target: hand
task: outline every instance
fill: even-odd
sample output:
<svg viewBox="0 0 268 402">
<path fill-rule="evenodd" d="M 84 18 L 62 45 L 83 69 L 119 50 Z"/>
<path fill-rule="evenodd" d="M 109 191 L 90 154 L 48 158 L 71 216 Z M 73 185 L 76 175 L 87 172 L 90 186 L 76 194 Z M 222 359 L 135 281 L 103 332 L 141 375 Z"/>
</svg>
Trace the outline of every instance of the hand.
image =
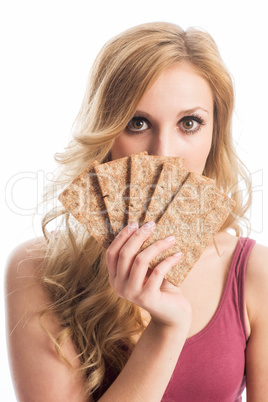
<svg viewBox="0 0 268 402">
<path fill-rule="evenodd" d="M 117 295 L 136 304 L 149 312 L 153 320 L 159 324 L 169 326 L 190 327 L 191 319 L 191 307 L 188 301 L 182 294 L 179 288 L 166 281 L 164 277 L 172 266 L 180 260 L 181 256 L 169 256 L 160 263 L 152 270 L 148 268 L 149 264 L 158 254 L 174 245 L 176 239 L 170 240 L 165 239 L 157 241 L 138 254 L 139 250 L 143 243 L 150 235 L 156 226 L 146 224 L 141 227 L 130 225 L 125 227 L 112 242 L 107 250 L 106 259 L 109 272 L 110 283 Z"/>
</svg>

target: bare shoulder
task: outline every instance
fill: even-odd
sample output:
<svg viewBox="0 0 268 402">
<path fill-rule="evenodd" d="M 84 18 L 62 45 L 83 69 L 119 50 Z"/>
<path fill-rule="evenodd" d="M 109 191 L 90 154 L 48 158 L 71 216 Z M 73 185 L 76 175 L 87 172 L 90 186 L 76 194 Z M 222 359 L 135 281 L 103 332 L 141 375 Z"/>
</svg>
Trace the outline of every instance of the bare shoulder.
<svg viewBox="0 0 268 402">
<path fill-rule="evenodd" d="M 40 238 L 31 239 L 19 245 L 11 251 L 5 267 L 5 284 L 6 304 L 9 321 L 13 321 L 17 315 L 23 314 L 24 319 L 22 321 L 27 319 L 32 312 L 38 309 L 45 308 L 48 303 L 48 299 L 42 288 L 40 279 L 42 275 L 43 269 L 44 252 L 46 246 L 46 242 L 44 238 L 40 237 Z"/>
<path fill-rule="evenodd" d="M 250 286 L 250 283 L 253 287 L 258 286 L 258 289 L 261 290 L 262 286 L 267 286 L 268 282 L 268 247 L 260 244 L 256 243 L 253 247 L 248 260 L 247 269 L 247 281 Z"/>
<path fill-rule="evenodd" d="M 250 322 L 251 320 L 252 325 L 256 319 L 262 315 L 263 309 L 267 309 L 268 303 L 268 247 L 256 243 L 253 247 L 248 260 L 246 275 L 246 298 Z"/>
<path fill-rule="evenodd" d="M 252 401 L 264 401 L 268 392 L 268 383 L 267 379 L 268 367 L 268 340 L 267 336 L 268 330 L 268 247 L 255 243 L 250 254 L 247 266 L 245 289 L 246 305 L 251 329 L 251 333 L 247 343 L 246 354 L 247 388 L 247 400 Z"/>
<path fill-rule="evenodd" d="M 44 252 L 46 244 L 45 238 L 41 237 L 39 238 L 31 239 L 19 245 L 12 250 L 9 255 L 6 265 L 5 275 L 6 281 L 6 287 L 8 292 L 12 292 L 21 287 L 22 286 L 33 284 L 37 285 L 38 281 L 42 273 L 42 265 L 44 257 Z"/>
<path fill-rule="evenodd" d="M 29 402 L 37 400 L 42 401 L 56 401 L 75 400 L 83 402 L 87 400 L 83 394 L 83 379 L 77 375 L 75 368 L 79 367 L 79 361 L 77 357 L 77 352 L 71 340 L 67 340 L 62 347 L 64 354 L 74 368 L 69 367 L 58 358 L 53 342 L 48 336 L 40 324 L 40 312 L 50 304 L 49 298 L 41 284 L 41 278 L 43 271 L 44 254 L 46 243 L 44 238 L 36 238 L 28 241 L 18 246 L 11 252 L 7 262 L 5 276 L 5 292 L 7 340 L 11 373 L 12 374 L 15 391 L 19 400 Z M 56 336 L 61 329 L 56 316 L 50 313 L 42 317 L 43 324 L 52 336 Z"/>
<path fill-rule="evenodd" d="M 249 257 L 248 264 L 248 270 L 252 270 L 253 268 L 253 266 L 259 266 L 262 271 L 265 266 L 266 266 L 266 270 L 268 269 L 267 265 L 268 251 L 268 247 L 257 243 L 253 246 L 251 253 Z"/>
</svg>

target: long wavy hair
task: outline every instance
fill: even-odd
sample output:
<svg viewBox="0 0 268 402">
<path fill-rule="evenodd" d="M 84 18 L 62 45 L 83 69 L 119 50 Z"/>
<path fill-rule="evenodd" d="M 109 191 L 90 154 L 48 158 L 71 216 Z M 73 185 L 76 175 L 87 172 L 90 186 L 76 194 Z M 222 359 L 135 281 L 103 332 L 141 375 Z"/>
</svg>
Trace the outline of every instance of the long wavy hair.
<svg viewBox="0 0 268 402">
<path fill-rule="evenodd" d="M 190 28 L 185 31 L 175 24 L 158 22 L 145 24 L 132 28 L 113 38 L 102 48 L 91 69 L 85 94 L 81 107 L 73 127 L 72 139 L 64 152 L 56 154 L 56 159 L 59 165 L 54 183 L 45 196 L 45 201 L 49 203 L 56 199 L 59 192 L 96 159 L 101 163 L 111 160 L 110 151 L 115 138 L 123 131 L 134 114 L 143 95 L 165 69 L 179 62 L 189 62 L 210 85 L 214 98 L 214 125 L 212 145 L 203 174 L 216 180 L 217 187 L 236 200 L 236 207 L 223 226 L 222 230 L 233 229 L 237 235 L 242 235 L 242 220 L 247 225 L 245 215 L 251 201 L 251 192 L 249 174 L 236 154 L 232 140 L 231 128 L 234 103 L 233 84 L 229 73 L 221 58 L 217 47 L 210 35 L 202 30 Z M 116 295 L 110 285 L 106 265 L 106 252 L 85 229 L 61 206 L 55 205 L 43 218 L 42 227 L 46 242 L 42 283 L 50 297 L 51 303 L 48 310 L 53 311 L 58 317 L 62 330 L 55 338 L 49 334 L 61 359 L 66 360 L 61 347 L 66 338 L 71 337 L 77 349 L 85 382 L 85 391 L 89 395 L 93 394 L 102 384 L 109 368 L 113 367 L 114 373 L 119 373 L 124 366 L 135 343 L 135 339 L 144 331 L 144 324 L 138 307 Z M 239 186 L 240 181 L 245 182 L 248 189 L 248 199 L 243 201 Z M 52 233 L 48 224 L 56 219 L 57 227 Z"/>
</svg>

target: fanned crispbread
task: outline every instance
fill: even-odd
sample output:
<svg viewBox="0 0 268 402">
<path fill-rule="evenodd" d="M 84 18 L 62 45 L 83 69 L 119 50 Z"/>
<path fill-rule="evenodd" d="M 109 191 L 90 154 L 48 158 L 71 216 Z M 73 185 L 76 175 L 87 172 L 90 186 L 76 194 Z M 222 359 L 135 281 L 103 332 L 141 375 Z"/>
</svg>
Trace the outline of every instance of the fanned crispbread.
<svg viewBox="0 0 268 402">
<path fill-rule="evenodd" d="M 128 220 L 129 188 L 130 183 L 130 156 L 129 156 L 111 161 L 104 164 L 95 165 L 95 171 L 96 171 L 103 198 L 115 237 L 127 224 Z M 144 152 L 137 155 L 146 155 L 148 152 Z"/>
<path fill-rule="evenodd" d="M 188 274 L 201 255 L 208 244 L 227 218 L 235 204 L 231 199 L 217 189 L 210 180 L 200 175 L 191 172 L 188 178 L 174 198 L 158 222 L 156 228 L 152 234 L 144 243 L 140 252 L 156 241 L 171 235 L 175 236 L 176 241 L 175 245 L 159 254 L 150 264 L 150 268 L 153 268 L 167 257 L 172 255 L 177 252 L 182 252 L 183 256 L 181 260 L 175 265 L 174 265 L 166 276 L 166 279 L 178 287 Z"/>
<path fill-rule="evenodd" d="M 181 251 L 183 255 L 182 259 L 170 270 L 165 278 L 177 286 L 184 280 L 211 240 L 213 236 L 221 228 L 236 203 L 215 187 L 215 181 L 199 174 L 190 172 L 184 167 L 184 159 L 179 157 L 150 156 L 145 152 L 101 164 L 95 161 L 85 170 L 59 195 L 58 199 L 65 207 L 91 234 L 97 241 L 107 248 L 118 233 L 126 224 L 136 221 L 141 225 L 144 221 L 153 220 L 157 223 L 156 229 L 141 247 L 140 252 L 157 240 L 163 239 L 170 235 L 174 235 L 176 239 L 176 244 L 158 255 L 150 264 L 151 269 L 167 257 Z"/>
<path fill-rule="evenodd" d="M 98 165 L 99 161 L 94 161 L 91 165 L 80 174 L 58 197 L 59 200 L 63 205 L 76 219 L 80 223 L 89 231 L 94 238 L 106 248 L 109 246 L 114 237 L 110 224 L 108 216 L 96 175 L 94 167 Z"/>
<path fill-rule="evenodd" d="M 137 222 L 141 225 L 143 224 L 146 212 L 152 196 L 164 162 L 169 162 L 175 165 L 182 173 L 186 175 L 187 171 L 184 167 L 184 159 L 180 157 L 175 157 L 148 155 L 131 155 L 131 172 L 130 183 L 129 198 L 128 219 L 128 223 Z"/>
</svg>

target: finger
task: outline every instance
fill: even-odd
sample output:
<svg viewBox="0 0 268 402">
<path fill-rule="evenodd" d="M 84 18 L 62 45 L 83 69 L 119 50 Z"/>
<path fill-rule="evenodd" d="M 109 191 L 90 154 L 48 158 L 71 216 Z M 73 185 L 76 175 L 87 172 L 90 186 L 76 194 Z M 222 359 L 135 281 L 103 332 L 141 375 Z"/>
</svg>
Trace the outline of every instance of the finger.
<svg viewBox="0 0 268 402">
<path fill-rule="evenodd" d="M 183 255 L 179 252 L 170 256 L 165 259 L 154 268 L 145 285 L 146 289 L 151 291 L 152 292 L 159 291 L 163 283 L 165 277 L 171 268 L 175 265 L 182 259 Z"/>
<path fill-rule="evenodd" d="M 115 277 L 118 259 L 119 252 L 123 246 L 129 238 L 138 228 L 139 227 L 137 222 L 136 222 L 129 225 L 122 229 L 114 239 L 108 248 L 106 252 L 106 262 L 108 269 L 110 277 L 110 279 Z"/>
<path fill-rule="evenodd" d="M 128 280 L 131 269 L 132 271 L 132 266 L 135 260 L 137 254 L 139 250 L 144 242 L 152 233 L 156 226 L 154 222 L 148 222 L 133 233 L 130 237 L 125 243 L 119 252 L 117 263 L 117 268 L 116 277 L 118 282 L 122 284 L 120 285 L 124 287 L 124 283 Z M 146 269 L 147 271 L 148 263 Z"/>
<path fill-rule="evenodd" d="M 137 255 L 134 261 L 131 271 L 129 275 L 129 281 L 132 287 L 136 288 L 141 290 L 148 275 L 148 268 L 150 263 L 157 255 L 166 250 L 174 245 L 175 241 L 175 236 L 169 236 L 168 238 L 156 241 L 141 252 Z"/>
</svg>

